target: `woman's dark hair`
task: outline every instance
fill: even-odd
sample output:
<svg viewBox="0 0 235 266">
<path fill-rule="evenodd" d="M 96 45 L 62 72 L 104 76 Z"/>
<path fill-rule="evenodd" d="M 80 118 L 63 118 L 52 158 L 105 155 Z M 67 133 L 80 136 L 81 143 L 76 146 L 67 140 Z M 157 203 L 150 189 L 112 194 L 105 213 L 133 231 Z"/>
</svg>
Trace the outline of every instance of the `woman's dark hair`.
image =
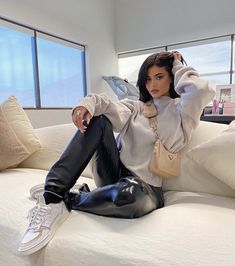
<svg viewBox="0 0 235 266">
<path fill-rule="evenodd" d="M 147 77 L 149 68 L 153 66 L 164 67 L 167 71 L 168 72 L 170 77 L 174 80 L 174 77 L 172 72 L 174 57 L 172 52 L 161 52 L 150 55 L 145 61 L 144 61 L 139 71 L 137 83 L 137 87 L 139 88 L 139 100 L 144 102 L 148 102 L 152 97 L 149 93 L 146 87 Z M 175 98 L 179 97 L 174 88 L 174 83 L 173 81 L 170 85 L 170 89 L 169 91 L 170 97 L 174 99 Z M 184 59 L 182 57 L 180 62 L 185 63 Z"/>
</svg>

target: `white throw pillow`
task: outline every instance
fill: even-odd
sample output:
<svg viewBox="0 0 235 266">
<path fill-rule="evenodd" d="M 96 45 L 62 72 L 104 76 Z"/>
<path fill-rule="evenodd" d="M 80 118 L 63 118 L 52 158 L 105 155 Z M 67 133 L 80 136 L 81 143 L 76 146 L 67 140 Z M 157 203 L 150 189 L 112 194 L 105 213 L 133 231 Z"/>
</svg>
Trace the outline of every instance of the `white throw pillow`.
<svg viewBox="0 0 235 266">
<path fill-rule="evenodd" d="M 208 171 L 208 172 L 216 177 L 223 182 L 228 185 L 235 190 L 235 121 L 233 121 L 228 128 L 221 133 L 221 134 L 214 138 L 195 147 L 188 152 L 187 155 L 189 158 Z"/>
<path fill-rule="evenodd" d="M 0 159 L 1 161 L 0 170 L 7 168 L 16 166 L 30 155 L 36 151 L 40 149 L 41 145 L 39 140 L 35 133 L 33 128 L 25 112 L 15 97 L 11 95 L 6 101 L 2 103 L 0 107 L 1 113 L 1 119 L 0 150 Z"/>
</svg>

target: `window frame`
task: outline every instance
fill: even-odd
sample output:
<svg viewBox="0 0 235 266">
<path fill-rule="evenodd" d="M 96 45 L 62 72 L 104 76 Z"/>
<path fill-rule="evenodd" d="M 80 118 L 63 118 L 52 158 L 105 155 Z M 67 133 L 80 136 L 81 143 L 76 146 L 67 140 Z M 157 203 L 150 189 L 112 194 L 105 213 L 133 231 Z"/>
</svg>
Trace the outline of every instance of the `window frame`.
<svg viewBox="0 0 235 266">
<path fill-rule="evenodd" d="M 67 45 L 68 47 L 73 46 L 80 48 L 83 53 L 83 66 L 82 64 L 84 75 L 84 88 L 83 92 L 84 96 L 87 95 L 87 72 L 86 61 L 87 49 L 87 45 L 82 44 L 68 39 L 61 36 L 44 31 L 12 20 L 4 17 L 0 16 L 0 21 L 2 21 L 2 25 L 4 25 L 17 31 L 17 26 L 19 31 L 24 32 L 30 31 L 33 33 L 32 36 L 32 43 L 33 49 L 32 53 L 33 67 L 33 73 L 35 81 L 35 87 L 34 85 L 35 95 L 35 107 L 24 107 L 24 109 L 29 110 L 42 110 L 40 109 L 47 110 L 53 109 L 64 110 L 68 110 L 72 108 L 73 107 L 42 107 L 41 104 L 40 90 L 39 71 L 38 58 L 37 39 L 37 35 L 40 34 L 46 35 L 48 38 L 57 39 L 59 43 L 60 42 L 67 43 L 71 45 Z"/>
</svg>

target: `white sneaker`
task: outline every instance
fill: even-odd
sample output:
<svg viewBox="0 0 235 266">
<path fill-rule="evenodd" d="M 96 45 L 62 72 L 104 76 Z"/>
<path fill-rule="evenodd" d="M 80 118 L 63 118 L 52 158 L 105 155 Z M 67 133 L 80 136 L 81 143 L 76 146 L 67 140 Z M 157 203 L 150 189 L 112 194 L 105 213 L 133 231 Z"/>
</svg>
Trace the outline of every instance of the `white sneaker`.
<svg viewBox="0 0 235 266">
<path fill-rule="evenodd" d="M 31 209 L 28 216 L 29 220 L 29 224 L 28 228 L 25 233 L 18 249 L 21 255 L 29 255 L 37 251 L 43 247 L 51 240 L 55 233 L 58 227 L 65 221 L 69 214 L 69 213 L 63 201 L 54 205 L 53 203 L 46 205 L 43 195 L 39 195 L 37 205 Z"/>
<path fill-rule="evenodd" d="M 37 200 L 40 194 L 41 196 L 44 192 L 44 183 L 40 184 L 34 186 L 30 188 L 30 197 L 35 200 Z"/>
</svg>

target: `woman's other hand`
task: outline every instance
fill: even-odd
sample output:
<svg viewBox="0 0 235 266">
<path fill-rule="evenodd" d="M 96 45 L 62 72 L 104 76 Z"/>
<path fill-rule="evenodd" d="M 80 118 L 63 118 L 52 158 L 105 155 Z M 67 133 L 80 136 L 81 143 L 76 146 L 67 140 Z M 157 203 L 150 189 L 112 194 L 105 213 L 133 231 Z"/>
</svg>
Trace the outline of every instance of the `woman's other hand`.
<svg viewBox="0 0 235 266">
<path fill-rule="evenodd" d="M 81 133 L 84 133 L 87 127 L 87 125 L 89 125 L 91 119 L 91 115 L 88 110 L 84 107 L 83 106 L 79 106 L 75 108 L 72 113 L 72 120 L 76 127 L 80 129 Z"/>
<path fill-rule="evenodd" d="M 175 51 L 173 52 L 172 53 L 175 61 L 176 60 L 177 60 L 181 61 L 182 57 L 182 56 L 179 52 Z"/>
</svg>

